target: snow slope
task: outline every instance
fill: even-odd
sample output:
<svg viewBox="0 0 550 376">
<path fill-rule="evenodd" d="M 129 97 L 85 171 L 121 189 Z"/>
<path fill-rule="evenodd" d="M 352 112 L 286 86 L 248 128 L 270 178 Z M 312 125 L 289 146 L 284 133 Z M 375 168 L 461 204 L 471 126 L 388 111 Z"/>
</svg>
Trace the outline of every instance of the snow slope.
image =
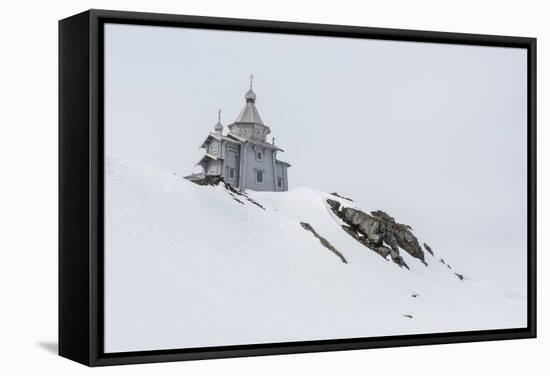
<svg viewBox="0 0 550 376">
<path fill-rule="evenodd" d="M 525 296 L 501 289 L 490 281 L 468 279 L 468 270 L 456 270 L 467 278 L 463 282 L 449 268 L 438 261 L 442 257 L 452 266 L 452 255 L 446 255 L 443 250 L 435 250 L 435 257 L 426 252 L 428 266 L 400 251 L 411 270 L 401 268 L 360 244 L 340 228 L 339 220 L 325 204 L 326 198 L 337 199 L 347 206 L 354 206 L 349 201 L 307 188 L 298 188 L 285 193 L 265 192 L 248 192 L 249 196 L 263 205 L 265 210 L 245 200 L 240 204 L 221 186 L 200 186 L 176 176 L 142 167 L 107 156 L 105 171 L 105 352 L 112 352 L 343 338 L 522 327 L 526 325 L 526 303 Z M 299 223 L 307 222 L 347 258 L 345 264 Z"/>
</svg>

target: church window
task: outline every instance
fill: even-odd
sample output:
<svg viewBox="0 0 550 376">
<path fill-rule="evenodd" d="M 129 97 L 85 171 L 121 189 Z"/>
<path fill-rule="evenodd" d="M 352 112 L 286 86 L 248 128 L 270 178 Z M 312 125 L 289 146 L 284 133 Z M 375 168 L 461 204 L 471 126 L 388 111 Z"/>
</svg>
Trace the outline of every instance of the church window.
<svg viewBox="0 0 550 376">
<path fill-rule="evenodd" d="M 217 142 L 212 142 L 209 146 L 209 153 L 213 155 L 217 155 L 219 150 L 219 146 Z"/>
<path fill-rule="evenodd" d="M 283 179 L 282 177 L 278 177 L 277 180 L 277 186 L 281 188 L 283 185 Z"/>
<path fill-rule="evenodd" d="M 256 170 L 256 182 L 259 184 L 263 184 L 263 171 L 259 170 Z"/>
<path fill-rule="evenodd" d="M 263 153 L 261 151 L 257 151 L 256 154 L 256 158 L 258 161 L 262 161 L 263 157 Z"/>
<path fill-rule="evenodd" d="M 235 174 L 236 170 L 233 168 L 228 167 L 227 170 L 228 174 L 228 178 L 231 179 L 235 179 Z"/>
</svg>

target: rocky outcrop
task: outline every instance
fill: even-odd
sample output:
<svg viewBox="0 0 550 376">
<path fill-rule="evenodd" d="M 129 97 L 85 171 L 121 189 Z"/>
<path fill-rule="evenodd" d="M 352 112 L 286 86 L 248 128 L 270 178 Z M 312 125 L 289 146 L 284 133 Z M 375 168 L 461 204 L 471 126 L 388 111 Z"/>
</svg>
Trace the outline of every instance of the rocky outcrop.
<svg viewBox="0 0 550 376">
<path fill-rule="evenodd" d="M 403 249 L 412 256 L 421 260 L 425 265 L 424 253 L 417 238 L 412 232 L 412 227 L 408 225 L 397 223 L 393 217 L 380 210 L 371 212 L 372 215 L 381 222 L 380 231 L 384 232 L 386 237 L 389 237 L 389 244 L 393 247 L 398 246 Z"/>
<path fill-rule="evenodd" d="M 434 253 L 429 245 L 425 243 L 423 243 L 423 245 L 427 252 L 428 251 L 433 257 Z"/>
<path fill-rule="evenodd" d="M 222 178 L 221 182 L 222 181 L 226 189 L 233 198 L 235 200 L 243 204 L 245 204 L 241 201 L 237 197 L 244 199 L 253 204 L 264 210 L 267 210 L 261 204 L 248 196 L 245 192 L 241 192 L 237 190 L 232 186 L 226 182 Z"/>
<path fill-rule="evenodd" d="M 189 179 L 190 181 L 194 183 L 202 186 L 211 185 L 215 186 L 224 181 L 223 177 L 219 175 L 205 175 L 204 177 L 195 179 Z"/>
<path fill-rule="evenodd" d="M 207 175 L 199 179 L 187 179 L 194 183 L 203 186 L 209 185 L 212 186 L 216 186 L 222 184 L 228 192 L 231 197 L 237 202 L 244 204 L 243 199 L 259 207 L 264 210 L 266 209 L 258 202 L 249 197 L 246 193 L 238 190 L 225 181 L 223 177 L 219 175 Z"/>
<path fill-rule="evenodd" d="M 340 202 L 332 199 L 327 199 L 327 203 L 332 212 L 340 218 L 345 224 L 341 226 L 348 234 L 361 243 L 381 256 L 387 259 L 388 255 L 397 264 L 408 269 L 408 266 L 398 252 L 400 248 L 427 265 L 424 259 L 424 253 L 417 239 L 412 233 L 412 228 L 408 225 L 397 223 L 394 218 L 382 211 L 374 211 L 368 214 L 358 209 L 342 206 Z"/>
<path fill-rule="evenodd" d="M 347 200 L 351 202 L 353 202 L 353 200 L 351 198 L 347 197 L 344 196 L 337 193 L 337 192 L 334 192 L 330 193 L 331 195 Z"/>
<path fill-rule="evenodd" d="M 444 265 L 446 265 L 448 269 L 452 270 L 452 268 L 450 264 L 446 263 L 444 259 L 441 259 L 438 261 Z"/>
<path fill-rule="evenodd" d="M 311 232 L 320 242 L 323 246 L 331 251 L 336 255 L 339 257 L 342 262 L 347 264 L 347 261 L 343 255 L 327 240 L 316 232 L 314 228 L 308 223 L 302 222 L 300 222 L 301 226 L 306 230 Z"/>
</svg>

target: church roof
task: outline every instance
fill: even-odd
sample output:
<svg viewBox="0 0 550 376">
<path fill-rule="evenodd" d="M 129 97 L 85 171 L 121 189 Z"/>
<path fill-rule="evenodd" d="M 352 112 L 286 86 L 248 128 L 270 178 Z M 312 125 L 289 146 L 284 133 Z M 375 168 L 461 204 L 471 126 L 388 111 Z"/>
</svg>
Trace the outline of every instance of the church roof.
<svg viewBox="0 0 550 376">
<path fill-rule="evenodd" d="M 254 101 L 247 101 L 245 105 L 237 117 L 234 123 L 255 123 L 259 124 L 264 125 L 264 124 L 256 107 Z"/>
<path fill-rule="evenodd" d="M 226 137 L 227 138 L 232 139 L 234 142 L 235 140 L 241 143 L 244 143 L 248 141 L 250 141 L 245 138 L 232 133 L 228 133 Z"/>
<path fill-rule="evenodd" d="M 248 139 L 244 138 L 232 133 L 228 133 L 227 135 L 220 135 L 216 133 L 210 132 L 203 143 L 199 148 L 205 148 L 209 140 L 213 138 L 219 141 L 223 140 L 228 141 L 235 143 L 243 143 L 247 142 L 248 143 L 260 145 L 266 147 L 270 149 L 274 149 L 279 151 L 284 152 L 284 150 L 272 144 L 253 140 Z"/>
<path fill-rule="evenodd" d="M 214 156 L 208 153 L 206 153 L 199 161 L 196 165 L 201 165 L 205 164 L 208 160 L 216 160 L 221 159 L 221 158 Z"/>
<path fill-rule="evenodd" d="M 270 149 L 278 150 L 279 151 L 284 152 L 284 150 L 272 144 L 254 140 L 249 139 L 241 137 L 232 133 L 228 133 L 227 136 L 224 136 L 223 139 L 229 139 L 233 138 L 241 143 L 248 143 L 262 146 L 267 148 Z"/>
<path fill-rule="evenodd" d="M 255 123 L 259 124 L 264 125 L 264 124 L 255 105 L 255 101 L 257 97 L 252 87 L 253 74 L 250 77 L 250 87 L 248 91 L 244 95 L 246 101 L 245 105 L 237 117 L 234 123 Z"/>
<path fill-rule="evenodd" d="M 245 142 L 243 141 L 245 140 L 240 137 L 234 135 L 230 135 L 234 138 L 228 137 L 230 134 L 226 136 L 211 132 L 210 132 L 202 144 L 199 148 L 205 148 L 209 140 L 213 138 L 219 141 L 224 140 L 236 143 L 241 142 Z"/>
<path fill-rule="evenodd" d="M 206 145 L 211 138 L 220 139 L 220 136 L 215 133 L 209 133 L 205 140 L 204 141 L 198 149 L 207 147 L 206 146 Z"/>
<path fill-rule="evenodd" d="M 283 161 L 277 159 L 275 162 L 278 163 L 285 165 L 288 167 L 291 167 L 291 164 L 287 162 Z"/>
</svg>

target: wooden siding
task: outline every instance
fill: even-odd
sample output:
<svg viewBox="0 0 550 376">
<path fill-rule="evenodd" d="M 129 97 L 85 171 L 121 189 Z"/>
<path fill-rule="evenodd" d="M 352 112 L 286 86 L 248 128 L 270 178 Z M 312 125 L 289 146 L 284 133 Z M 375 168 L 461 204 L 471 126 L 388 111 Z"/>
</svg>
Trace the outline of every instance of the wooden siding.
<svg viewBox="0 0 550 376">
<path fill-rule="evenodd" d="M 213 155 L 214 156 L 218 156 L 219 154 L 219 142 L 217 141 L 211 141 L 208 145 L 207 149 L 209 154 Z"/>
<path fill-rule="evenodd" d="M 277 178 L 282 178 L 283 180 L 283 185 L 284 186 L 280 187 L 277 186 L 277 191 L 287 191 L 288 189 L 288 180 L 287 169 L 287 165 L 279 162 L 280 161 L 276 161 L 276 174 Z"/>
<path fill-rule="evenodd" d="M 245 189 L 250 189 L 258 191 L 275 191 L 275 184 L 273 170 L 273 150 L 264 147 L 259 145 L 251 144 L 248 147 L 245 157 L 247 159 L 246 164 L 246 170 L 243 174 L 245 179 Z M 261 184 L 256 182 L 256 171 L 259 170 L 263 171 L 263 183 Z M 258 160 L 256 156 L 257 151 L 262 153 L 262 160 Z"/>
<path fill-rule="evenodd" d="M 222 147 L 224 162 L 222 174 L 226 182 L 235 187 L 239 187 L 240 169 L 240 147 L 239 145 L 226 142 L 222 142 Z M 229 169 L 234 169 L 234 178 L 231 179 Z"/>
<path fill-rule="evenodd" d="M 219 161 L 211 161 L 208 165 L 206 172 L 207 175 L 220 175 L 221 173 L 221 162 Z"/>
<path fill-rule="evenodd" d="M 205 146 L 208 153 L 221 159 L 209 162 L 205 169 L 205 174 L 210 175 L 221 175 L 226 182 L 239 189 L 247 189 L 259 191 L 288 191 L 287 165 L 276 160 L 276 151 L 268 147 L 253 143 L 247 143 L 246 149 L 243 144 L 239 144 L 223 140 L 220 142 L 216 140 L 212 140 Z M 257 183 L 257 171 L 262 171 L 263 175 L 263 183 Z M 278 187 L 278 178 L 283 178 L 283 187 Z M 232 179 L 230 175 L 230 168 L 235 172 Z M 257 153 L 261 153 L 261 159 L 257 157 Z"/>
</svg>

